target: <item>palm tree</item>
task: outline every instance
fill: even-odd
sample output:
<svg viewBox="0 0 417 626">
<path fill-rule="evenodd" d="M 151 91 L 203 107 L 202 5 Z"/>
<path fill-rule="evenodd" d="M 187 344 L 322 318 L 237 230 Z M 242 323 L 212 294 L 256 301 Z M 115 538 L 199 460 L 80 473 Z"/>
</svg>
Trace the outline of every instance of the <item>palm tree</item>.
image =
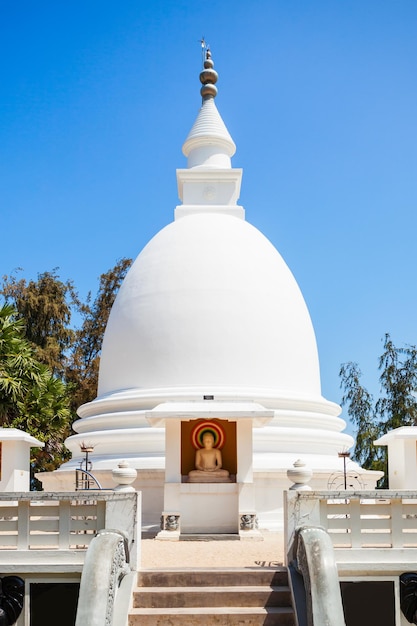
<svg viewBox="0 0 417 626">
<path fill-rule="evenodd" d="M 69 456 L 63 445 L 64 438 L 69 434 L 70 424 L 70 415 L 68 389 L 63 381 L 53 376 L 48 367 L 37 360 L 30 343 L 24 338 L 25 324 L 23 319 L 18 319 L 16 312 L 12 306 L 5 304 L 0 309 L 0 426 L 19 428 L 26 431 L 46 444 L 42 451 L 37 451 L 33 460 L 34 471 L 45 469 L 53 469 Z"/>
</svg>

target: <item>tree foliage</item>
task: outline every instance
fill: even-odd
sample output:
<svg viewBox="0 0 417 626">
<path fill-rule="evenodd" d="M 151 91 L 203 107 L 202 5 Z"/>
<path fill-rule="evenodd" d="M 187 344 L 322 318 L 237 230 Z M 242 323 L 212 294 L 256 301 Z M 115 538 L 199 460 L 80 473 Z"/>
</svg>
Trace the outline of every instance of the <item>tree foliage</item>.
<svg viewBox="0 0 417 626">
<path fill-rule="evenodd" d="M 78 305 L 83 320 L 80 328 L 75 331 L 74 339 L 66 369 L 66 379 L 73 385 L 72 404 L 73 410 L 77 409 L 80 405 L 93 399 L 97 391 L 99 364 L 103 337 L 112 305 L 122 282 L 131 264 L 131 259 L 123 258 L 111 269 L 101 275 L 97 296 L 91 302 L 91 292 L 88 296 L 86 303 Z"/>
<path fill-rule="evenodd" d="M 381 448 L 373 446 L 373 441 L 378 438 L 379 434 L 378 426 L 376 422 L 373 402 L 373 398 L 369 392 L 362 386 L 360 381 L 362 373 L 356 363 L 350 362 L 342 365 L 339 374 L 341 378 L 341 385 L 344 389 L 341 405 L 347 405 L 347 411 L 350 418 L 357 430 L 356 442 L 354 452 L 354 458 L 363 467 L 370 469 L 382 469 L 383 463 L 383 459 L 381 459 Z"/>
<path fill-rule="evenodd" d="M 25 329 L 24 320 L 16 318 L 16 312 L 12 306 L 5 304 L 0 309 L 0 426 L 18 428 L 28 432 L 46 444 L 44 449 L 38 452 L 33 462 L 33 469 L 54 469 L 68 456 L 63 445 L 63 439 L 69 433 L 70 403 L 65 383 L 54 376 L 47 366 L 39 362 L 30 343 L 24 337 Z"/>
<path fill-rule="evenodd" d="M 385 471 L 385 476 L 381 486 L 387 487 L 387 452 L 385 446 L 373 446 L 374 441 L 390 430 L 403 426 L 417 425 L 417 347 L 412 345 L 398 348 L 394 344 L 389 334 L 386 333 L 383 346 L 384 350 L 379 360 L 381 395 L 376 401 L 361 383 L 361 371 L 356 363 L 350 362 L 342 365 L 340 370 L 341 386 L 344 392 L 341 403 L 347 407 L 348 414 L 357 429 L 356 445 L 354 451 L 354 457 L 364 468 Z"/>
<path fill-rule="evenodd" d="M 84 302 L 79 298 L 72 281 L 60 279 L 57 269 L 39 274 L 36 280 L 26 280 L 15 275 L 4 276 L 0 292 L 6 302 L 1 309 L 0 346 L 0 425 L 21 428 L 46 443 L 45 449 L 38 451 L 34 465 L 35 469 L 54 469 L 68 456 L 62 443 L 70 433 L 77 409 L 81 404 L 93 400 L 96 395 L 102 341 L 110 310 L 121 284 L 131 264 L 131 259 L 121 259 L 114 267 L 101 275 L 97 294 L 93 300 L 90 292 Z M 71 324 L 74 318 L 80 321 L 78 327 Z"/>
<path fill-rule="evenodd" d="M 27 282 L 24 278 L 19 279 L 14 275 L 3 277 L 3 284 L 1 292 L 7 302 L 12 303 L 20 317 L 24 319 L 26 328 L 25 335 L 27 340 L 33 345 L 39 360 L 47 365 L 55 375 L 62 377 L 65 371 L 65 357 L 74 340 L 74 332 L 70 325 L 71 321 L 72 308 L 76 302 L 72 281 L 61 281 L 55 268 L 53 271 L 38 274 L 38 279 Z"/>
<path fill-rule="evenodd" d="M 384 394 L 376 403 L 376 413 L 385 432 L 389 430 L 403 426 L 416 425 L 417 421 L 417 346 L 408 346 L 401 348 L 396 348 L 387 333 L 384 344 L 384 352 L 379 359 L 379 368 L 381 372 L 380 381 Z"/>
</svg>

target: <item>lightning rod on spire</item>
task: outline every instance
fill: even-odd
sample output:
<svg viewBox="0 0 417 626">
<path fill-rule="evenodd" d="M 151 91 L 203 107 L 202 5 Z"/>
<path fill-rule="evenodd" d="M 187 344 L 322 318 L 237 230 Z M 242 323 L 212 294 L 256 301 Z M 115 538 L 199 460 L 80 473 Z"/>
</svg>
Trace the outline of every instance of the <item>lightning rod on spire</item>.
<svg viewBox="0 0 417 626">
<path fill-rule="evenodd" d="M 207 52 L 209 52 L 210 48 L 209 44 L 205 41 L 205 37 L 203 35 L 202 38 L 199 42 L 201 46 L 202 52 L 202 63 L 204 66 L 204 60 L 205 62 Z"/>
</svg>

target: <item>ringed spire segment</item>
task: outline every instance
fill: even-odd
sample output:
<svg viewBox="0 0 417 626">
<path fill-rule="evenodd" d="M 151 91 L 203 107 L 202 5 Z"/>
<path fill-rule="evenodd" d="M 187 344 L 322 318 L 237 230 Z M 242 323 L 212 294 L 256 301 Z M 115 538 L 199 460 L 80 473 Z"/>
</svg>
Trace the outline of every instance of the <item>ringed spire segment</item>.
<svg viewBox="0 0 417 626">
<path fill-rule="evenodd" d="M 230 169 L 231 165 L 230 157 L 235 153 L 236 147 L 217 109 L 214 100 L 217 94 L 217 88 L 215 84 L 218 79 L 218 75 L 214 68 L 211 52 L 206 46 L 202 39 L 202 47 L 204 43 L 205 49 L 205 57 L 202 70 L 200 73 L 202 105 L 192 128 L 183 145 L 183 154 L 188 157 L 188 168 L 203 167 Z"/>
<path fill-rule="evenodd" d="M 218 91 L 215 85 L 218 79 L 218 75 L 214 69 L 214 63 L 211 57 L 210 49 L 207 49 L 205 55 L 204 68 L 200 74 L 200 81 L 202 84 L 200 91 L 203 101 L 209 98 L 213 98 L 217 95 Z"/>
</svg>

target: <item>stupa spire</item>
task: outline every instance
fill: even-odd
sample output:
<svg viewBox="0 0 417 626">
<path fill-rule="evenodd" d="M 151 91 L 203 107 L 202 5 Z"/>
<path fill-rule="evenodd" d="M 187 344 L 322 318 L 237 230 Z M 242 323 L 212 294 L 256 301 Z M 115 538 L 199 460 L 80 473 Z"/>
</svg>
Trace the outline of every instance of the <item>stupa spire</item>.
<svg viewBox="0 0 417 626">
<path fill-rule="evenodd" d="M 217 91 L 216 83 L 219 75 L 215 71 L 210 49 L 206 46 L 204 38 L 201 42 L 204 52 L 203 68 L 200 74 L 200 80 L 202 84 L 200 91 L 202 98 L 202 106 L 191 130 L 183 146 L 183 154 L 188 157 L 188 168 L 203 167 L 226 169 L 232 168 L 230 158 L 236 152 L 236 147 L 218 111 L 214 101 Z"/>
<path fill-rule="evenodd" d="M 242 170 L 231 166 L 231 156 L 236 152 L 236 147 L 215 105 L 218 75 L 215 70 L 210 50 L 202 38 L 203 58 L 203 67 L 200 74 L 202 105 L 192 128 L 183 146 L 183 153 L 188 158 L 187 169 L 177 169 L 178 194 L 182 204 L 175 209 L 175 219 L 198 213 L 218 213 L 235 216 L 244 219 L 244 208 L 237 205 L 240 193 Z"/>
<path fill-rule="evenodd" d="M 203 65 L 204 69 L 200 72 L 200 81 L 202 84 L 200 91 L 203 101 L 216 96 L 218 92 L 217 88 L 215 85 L 218 79 L 218 75 L 214 69 L 214 63 L 211 57 L 211 50 L 207 47 L 205 51 L 205 59 Z"/>
</svg>

